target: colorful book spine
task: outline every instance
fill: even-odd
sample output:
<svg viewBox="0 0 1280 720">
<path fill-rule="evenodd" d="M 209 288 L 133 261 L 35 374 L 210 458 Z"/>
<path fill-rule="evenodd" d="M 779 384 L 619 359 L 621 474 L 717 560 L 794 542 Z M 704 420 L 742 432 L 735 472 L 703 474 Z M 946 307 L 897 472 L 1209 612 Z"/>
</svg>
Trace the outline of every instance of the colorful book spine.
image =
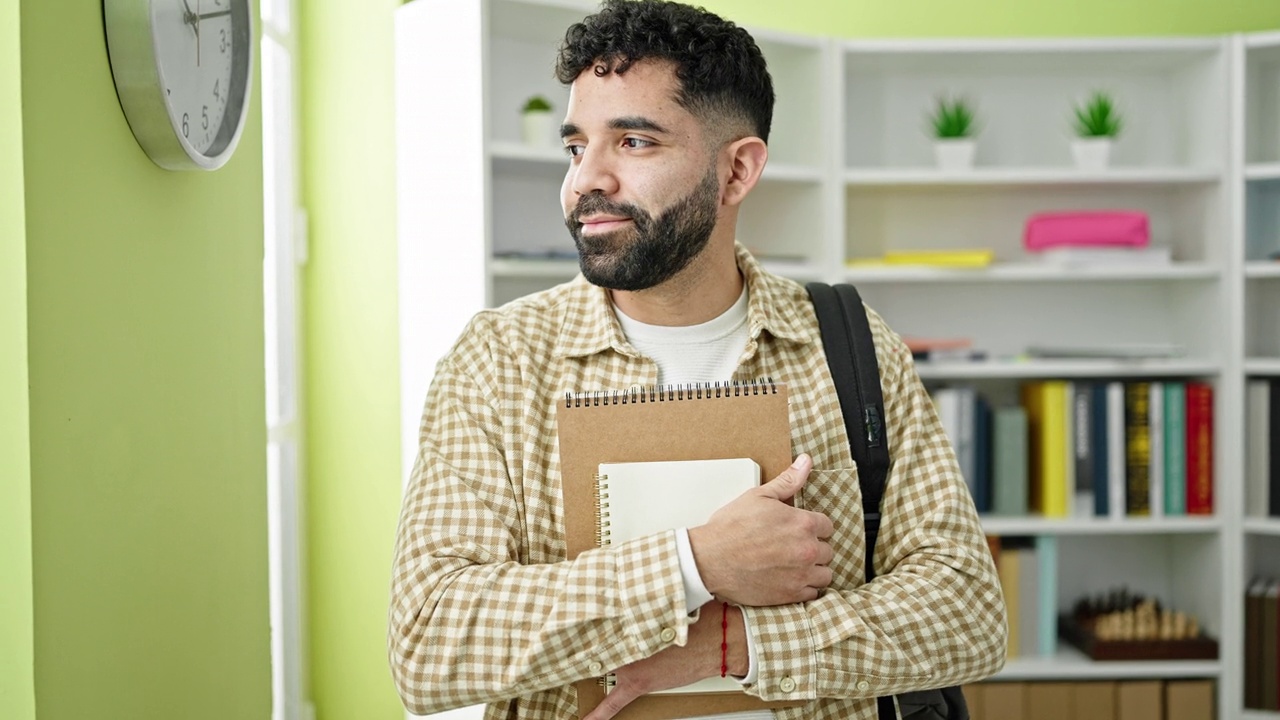
<svg viewBox="0 0 1280 720">
<path fill-rule="evenodd" d="M 1214 510 L 1213 472 L 1213 387 L 1205 382 L 1189 382 L 1186 387 L 1186 512 L 1190 515 L 1212 515 Z"/>
<path fill-rule="evenodd" d="M 1186 469 L 1185 384 L 1181 382 L 1165 382 L 1164 387 L 1164 440 L 1165 514 L 1171 516 L 1186 515 L 1186 496 L 1185 473 Z"/>
<path fill-rule="evenodd" d="M 1125 383 L 1124 415 L 1126 452 L 1125 450 L 1126 516 L 1150 516 L 1150 441 L 1149 410 L 1150 390 L 1149 383 L 1138 381 Z"/>
</svg>

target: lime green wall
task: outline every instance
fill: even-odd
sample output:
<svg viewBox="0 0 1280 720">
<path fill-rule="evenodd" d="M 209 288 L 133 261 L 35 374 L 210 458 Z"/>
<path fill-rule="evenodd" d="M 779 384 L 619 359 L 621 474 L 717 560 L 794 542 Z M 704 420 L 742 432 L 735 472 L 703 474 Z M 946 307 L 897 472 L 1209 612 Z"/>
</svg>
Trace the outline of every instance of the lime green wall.
<svg viewBox="0 0 1280 720">
<path fill-rule="evenodd" d="M 698 4 L 748 25 L 840 37 L 1049 36 L 1106 35 L 1207 34 L 1280 28 L 1280 4 L 1272 0 L 1075 0 L 979 0 L 971 3 L 952 0 L 789 0 L 700 0 Z"/>
<path fill-rule="evenodd" d="M 393 12 L 398 0 L 320 1 L 306 3 L 302 11 L 303 122 L 305 182 L 304 200 L 310 216 L 310 259 L 305 272 L 307 399 L 309 592 L 311 684 L 318 720 L 396 718 L 404 716 L 388 672 L 385 645 L 389 574 L 399 500 L 399 405 L 394 180 Z"/>
<path fill-rule="evenodd" d="M 271 716 L 266 501 L 262 277 L 262 191 L 260 99 L 256 96 L 237 155 L 217 173 L 177 173 L 161 170 L 147 159 L 130 133 L 112 86 L 100 0 L 20 0 L 30 401 L 32 543 L 34 548 L 35 688 L 40 720 L 229 720 L 265 720 Z"/>
<path fill-rule="evenodd" d="M 398 508 L 399 482 L 393 115 L 393 8 L 403 0 L 303 0 L 302 40 L 305 203 L 310 214 L 311 256 L 306 279 L 308 496 L 312 687 L 319 720 L 392 720 L 403 717 L 386 669 L 384 638 L 391 551 Z M 790 0 L 698 0 L 700 4 L 752 26 L 848 37 L 899 36 L 1214 33 L 1280 27 L 1280 4 L 1269 0 L 1077 0 L 1051 3 L 1026 0 L 983 0 L 962 4 L 947 0 Z"/>
<path fill-rule="evenodd" d="M 0 0 L 0 581 L 5 589 L 0 594 L 0 717 L 15 720 L 35 720 L 33 633 L 29 417 L 27 378 L 27 322 L 22 141 L 19 12 L 18 0 Z"/>
</svg>

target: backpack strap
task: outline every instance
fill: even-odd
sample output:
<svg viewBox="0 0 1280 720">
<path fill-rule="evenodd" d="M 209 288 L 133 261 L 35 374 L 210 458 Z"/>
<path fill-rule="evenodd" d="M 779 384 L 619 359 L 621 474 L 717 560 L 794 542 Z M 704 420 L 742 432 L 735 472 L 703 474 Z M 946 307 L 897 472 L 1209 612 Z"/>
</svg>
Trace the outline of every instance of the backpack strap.
<svg viewBox="0 0 1280 720">
<path fill-rule="evenodd" d="M 836 389 L 861 488 L 865 531 L 865 577 L 869 583 L 874 577 L 873 556 L 880 523 L 880 506 L 890 462 L 885 434 L 883 400 L 873 338 L 861 299 L 855 288 L 849 284 L 830 285 L 814 282 L 806 285 L 816 312 L 826 356 Z M 892 695 L 876 698 L 880 720 L 891 720 L 897 717 Z"/>
<path fill-rule="evenodd" d="M 861 487 L 866 535 L 866 578 L 869 582 L 874 576 L 872 557 L 880 522 L 880 503 L 883 496 L 890 460 L 885 434 L 883 400 L 873 338 L 861 299 L 855 288 L 848 284 L 829 285 L 822 283 L 809 283 L 806 287 L 814 305 L 830 370 L 834 380 Z"/>
</svg>

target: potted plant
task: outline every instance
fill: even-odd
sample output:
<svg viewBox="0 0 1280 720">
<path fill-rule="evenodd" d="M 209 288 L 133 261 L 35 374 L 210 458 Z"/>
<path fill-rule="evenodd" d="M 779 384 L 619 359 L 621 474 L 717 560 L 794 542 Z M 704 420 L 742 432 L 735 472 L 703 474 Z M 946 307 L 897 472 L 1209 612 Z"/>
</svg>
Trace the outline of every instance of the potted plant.
<svg viewBox="0 0 1280 720">
<path fill-rule="evenodd" d="M 1074 128 L 1076 136 L 1072 143 L 1072 151 L 1077 167 L 1087 170 L 1101 170 L 1107 168 L 1113 142 L 1121 130 L 1123 123 L 1112 98 L 1107 92 L 1094 91 L 1086 101 L 1074 108 Z"/>
<path fill-rule="evenodd" d="M 526 100 L 521 111 L 522 121 L 522 137 L 525 144 L 542 147 L 551 145 L 553 140 L 552 131 L 552 106 L 546 98 L 540 95 L 533 95 Z"/>
<path fill-rule="evenodd" d="M 973 166 L 976 144 L 974 138 L 976 134 L 975 111 L 970 102 L 963 98 L 949 99 L 941 96 L 936 99 L 930 121 L 934 139 L 934 151 L 936 162 L 941 169 L 950 171 L 967 169 Z"/>
</svg>

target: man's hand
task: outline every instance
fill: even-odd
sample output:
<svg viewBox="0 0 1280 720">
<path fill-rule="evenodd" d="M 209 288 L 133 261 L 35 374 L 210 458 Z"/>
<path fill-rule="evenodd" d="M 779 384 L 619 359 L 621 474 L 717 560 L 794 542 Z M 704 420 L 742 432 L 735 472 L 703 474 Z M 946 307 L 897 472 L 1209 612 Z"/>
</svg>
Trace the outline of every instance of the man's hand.
<svg viewBox="0 0 1280 720">
<path fill-rule="evenodd" d="M 721 667 L 721 603 L 714 601 L 702 607 L 698 621 L 689 626 L 687 643 L 684 647 L 672 645 L 654 655 L 615 670 L 616 686 L 583 720 L 609 720 L 635 699 L 649 693 L 683 686 L 710 677 L 719 675 Z M 745 675 L 747 671 L 746 637 L 740 610 L 731 606 L 726 617 L 729 621 L 728 636 L 728 666 L 730 674 Z"/>
<path fill-rule="evenodd" d="M 714 596 L 742 606 L 770 606 L 815 600 L 832 579 L 832 571 L 827 567 L 833 556 L 833 550 L 827 541 L 833 533 L 832 521 L 823 514 L 798 509 L 786 504 L 803 486 L 812 467 L 812 459 L 802 453 L 791 467 L 769 482 L 747 492 L 712 515 L 705 525 L 689 529 L 690 543 L 703 583 Z"/>
</svg>

